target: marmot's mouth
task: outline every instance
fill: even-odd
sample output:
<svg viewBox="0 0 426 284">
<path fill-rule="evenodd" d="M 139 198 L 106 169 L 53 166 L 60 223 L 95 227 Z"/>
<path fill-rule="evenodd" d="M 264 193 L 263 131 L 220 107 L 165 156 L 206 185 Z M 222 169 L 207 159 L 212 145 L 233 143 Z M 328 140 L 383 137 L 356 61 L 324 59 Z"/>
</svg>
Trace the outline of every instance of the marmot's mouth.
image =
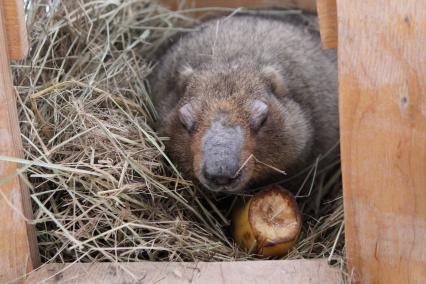
<svg viewBox="0 0 426 284">
<path fill-rule="evenodd" d="M 203 177 L 200 177 L 199 180 L 204 187 L 212 191 L 217 192 L 236 192 L 241 191 L 244 187 L 247 181 L 244 180 L 244 175 L 243 171 L 245 170 L 240 170 L 234 178 L 228 183 L 224 184 L 220 184 L 212 182 L 208 180 Z"/>
</svg>

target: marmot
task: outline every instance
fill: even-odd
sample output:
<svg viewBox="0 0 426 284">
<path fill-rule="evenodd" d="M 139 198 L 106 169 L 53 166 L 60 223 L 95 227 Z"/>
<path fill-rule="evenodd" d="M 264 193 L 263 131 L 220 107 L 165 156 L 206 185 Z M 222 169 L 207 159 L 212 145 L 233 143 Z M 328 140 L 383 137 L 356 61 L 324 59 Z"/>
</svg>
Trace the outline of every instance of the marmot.
<svg viewBox="0 0 426 284">
<path fill-rule="evenodd" d="M 183 34 L 161 57 L 149 80 L 154 104 L 159 112 L 159 133 L 171 138 L 166 144 L 166 150 L 185 176 L 196 179 L 206 188 L 215 191 L 236 192 L 254 185 L 270 182 L 278 176 L 275 168 L 291 174 L 314 162 L 317 156 L 325 153 L 338 143 L 338 123 L 336 54 L 322 49 L 318 32 L 307 27 L 302 17 L 280 18 L 271 18 L 260 15 L 234 15 L 209 20 L 197 26 L 195 31 Z"/>
</svg>

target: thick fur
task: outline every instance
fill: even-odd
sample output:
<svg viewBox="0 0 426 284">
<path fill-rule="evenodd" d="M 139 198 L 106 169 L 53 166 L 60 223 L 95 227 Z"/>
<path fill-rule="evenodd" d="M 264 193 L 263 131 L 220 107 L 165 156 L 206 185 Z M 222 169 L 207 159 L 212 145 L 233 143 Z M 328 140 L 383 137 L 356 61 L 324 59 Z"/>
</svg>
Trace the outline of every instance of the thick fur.
<svg viewBox="0 0 426 284">
<path fill-rule="evenodd" d="M 238 134 L 245 139 L 238 155 L 241 172 L 237 185 L 224 190 L 240 190 L 250 185 L 268 182 L 276 177 L 277 172 L 264 164 L 286 171 L 289 175 L 313 162 L 316 157 L 329 151 L 338 141 L 337 76 L 335 55 L 333 51 L 326 51 L 321 48 L 319 35 L 300 23 L 277 18 L 270 19 L 262 16 L 245 15 L 214 19 L 201 24 L 196 31 L 184 35 L 171 46 L 161 58 L 150 79 L 154 104 L 158 109 L 160 131 L 171 139 L 165 144 L 168 152 L 186 176 L 198 179 L 208 188 L 215 190 L 203 181 L 203 165 L 205 159 L 202 148 L 203 138 L 213 125 L 217 128 L 217 122 L 221 121 L 224 128 L 242 127 L 243 131 Z M 256 115 L 253 105 L 254 100 L 260 100 L 268 105 L 268 116 L 258 130 L 251 122 Z M 191 105 L 190 112 L 183 107 L 183 119 L 179 111 L 186 103 Z"/>
</svg>

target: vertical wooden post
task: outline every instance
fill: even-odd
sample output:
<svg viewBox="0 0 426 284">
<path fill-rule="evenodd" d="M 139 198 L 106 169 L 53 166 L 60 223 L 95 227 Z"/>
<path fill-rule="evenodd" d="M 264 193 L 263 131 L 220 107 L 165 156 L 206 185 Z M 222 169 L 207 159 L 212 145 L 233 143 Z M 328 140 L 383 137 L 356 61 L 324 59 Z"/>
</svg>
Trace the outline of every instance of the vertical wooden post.
<svg viewBox="0 0 426 284">
<path fill-rule="evenodd" d="M 338 41 L 337 32 L 337 5 L 336 0 L 317 0 L 317 9 L 320 26 L 320 30 L 322 45 L 323 43 L 324 48 L 337 48 L 337 39 Z"/>
<path fill-rule="evenodd" d="M 12 163 L 0 162 L 0 218 L 0 283 L 8 283 L 30 271 L 38 264 L 38 254 L 34 231 L 32 226 L 28 226 L 24 216 L 28 219 L 31 215 L 31 206 L 28 190 L 20 182 L 18 176 L 6 181 L 5 178 L 13 175 L 17 169 L 17 165 Z M 21 33 L 25 28 L 25 24 L 22 11 L 18 13 L 17 9 L 22 8 L 22 0 L 5 1 L 0 0 L 0 155 L 9 156 L 19 156 L 21 152 L 21 144 L 16 105 L 16 98 L 14 93 L 9 65 L 9 54 L 15 59 L 26 55 L 26 36 Z M 14 27 L 7 29 L 6 23 Z M 15 39 L 10 43 L 9 38 Z"/>
<path fill-rule="evenodd" d="M 10 59 L 21 59 L 27 56 L 28 48 L 28 44 L 26 28 L 24 18 L 24 10 L 23 8 L 24 0 L 0 0 L 2 3 L 2 7 L 4 11 L 4 22 L 7 35 L 8 54 Z"/>
<path fill-rule="evenodd" d="M 403 1 L 397 0 L 338 0 L 338 38 L 340 98 L 341 142 L 344 190 L 346 246 L 349 264 L 362 283 L 426 283 L 426 0 Z"/>
</svg>

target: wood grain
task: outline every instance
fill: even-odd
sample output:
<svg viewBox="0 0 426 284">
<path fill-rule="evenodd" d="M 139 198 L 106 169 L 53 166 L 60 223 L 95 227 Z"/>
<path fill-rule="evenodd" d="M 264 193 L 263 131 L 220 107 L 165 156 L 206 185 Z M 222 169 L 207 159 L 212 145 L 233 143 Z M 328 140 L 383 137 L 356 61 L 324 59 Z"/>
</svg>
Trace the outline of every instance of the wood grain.
<svg viewBox="0 0 426 284">
<path fill-rule="evenodd" d="M 317 0 L 317 8 L 320 27 L 321 40 L 324 47 L 327 48 L 337 48 L 338 41 L 337 14 L 337 5 L 336 0 Z"/>
<path fill-rule="evenodd" d="M 45 280 L 44 284 L 53 283 L 81 284 L 88 283 L 158 283 L 173 283 L 177 284 L 190 283 L 194 284 L 201 283 L 217 284 L 228 283 L 295 283 L 299 284 L 318 283 L 336 284 L 341 282 L 340 273 L 337 269 L 328 266 L 326 260 L 306 260 L 274 261 L 265 261 L 228 262 L 172 263 L 145 262 L 135 263 L 125 263 L 121 264 L 111 263 L 76 264 L 72 265 L 60 264 L 50 264 L 29 275 L 25 282 L 29 284 L 38 283 Z"/>
<path fill-rule="evenodd" d="M 349 264 L 361 283 L 426 283 L 426 51 L 426 0 L 405 1 L 371 0 L 356 1 L 350 0 L 338 0 L 339 28 L 339 62 L 341 141 L 344 191 L 346 245 Z"/>
<path fill-rule="evenodd" d="M 189 8 L 216 7 L 227 7 L 231 8 L 246 7 L 251 8 L 274 7 L 282 7 L 297 8 L 312 12 L 316 12 L 316 0 L 236 0 L 232 1 L 226 0 L 189 0 L 185 1 L 173 0 L 161 0 L 161 3 L 171 8 L 171 9 L 175 10 L 179 7 L 182 8 L 184 7 Z M 182 5 L 183 2 L 186 5 Z"/>
<path fill-rule="evenodd" d="M 28 43 L 27 34 L 24 15 L 24 11 L 23 7 L 24 1 L 22 0 L 0 0 L 0 5 L 4 12 L 4 17 L 6 26 L 8 49 L 10 59 L 22 59 L 26 57 L 28 52 Z"/>
<path fill-rule="evenodd" d="M 24 216 L 31 217 L 31 206 L 29 198 L 29 194 L 25 187 L 21 186 L 17 176 L 7 181 L 3 179 L 15 174 L 17 168 L 16 164 L 0 162 L 0 205 L 0 214 L 1 218 L 0 229 L 0 283 L 5 283 L 31 270 L 38 262 L 37 246 L 35 238 L 35 233 L 32 227 L 27 225 L 26 221 Z M 16 103 L 9 66 L 8 49 L 5 36 L 5 24 L 3 20 L 3 9 L 0 9 L 0 155 L 9 156 L 19 156 L 21 149 L 21 142 L 17 116 Z"/>
</svg>

